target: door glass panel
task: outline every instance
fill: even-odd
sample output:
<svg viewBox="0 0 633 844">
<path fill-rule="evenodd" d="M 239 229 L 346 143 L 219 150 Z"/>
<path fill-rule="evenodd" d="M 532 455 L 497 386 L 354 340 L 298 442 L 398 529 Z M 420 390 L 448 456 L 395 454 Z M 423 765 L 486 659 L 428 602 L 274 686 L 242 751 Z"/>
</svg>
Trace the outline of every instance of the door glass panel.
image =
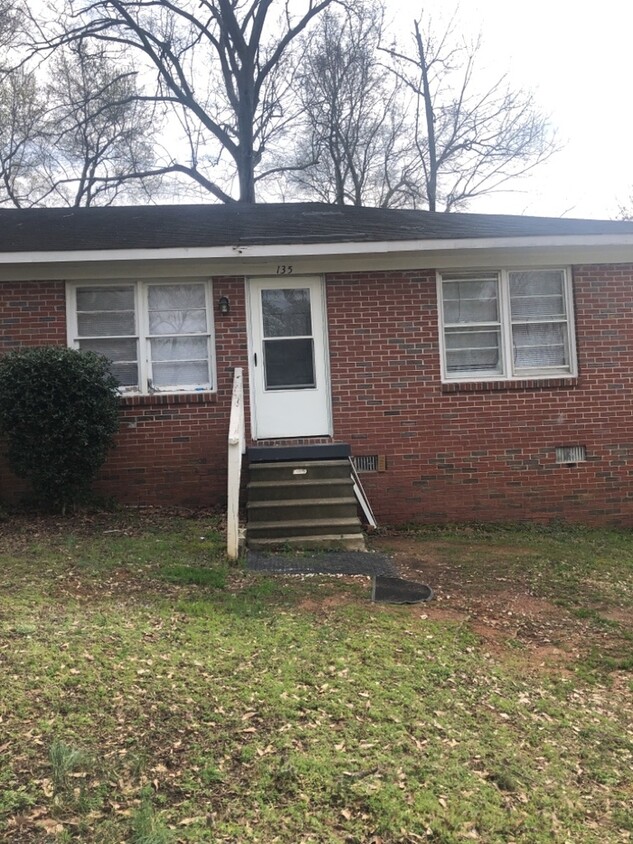
<svg viewBox="0 0 633 844">
<path fill-rule="evenodd" d="M 315 387 L 314 350 L 314 344 L 311 338 L 302 339 L 273 339 L 264 341 L 265 373 L 265 386 L 267 390 L 284 389 L 303 389 Z"/>
<path fill-rule="evenodd" d="M 312 332 L 310 305 L 310 289 L 293 289 L 266 289 L 261 291 L 263 330 L 265 338 L 311 336 Z"/>
</svg>

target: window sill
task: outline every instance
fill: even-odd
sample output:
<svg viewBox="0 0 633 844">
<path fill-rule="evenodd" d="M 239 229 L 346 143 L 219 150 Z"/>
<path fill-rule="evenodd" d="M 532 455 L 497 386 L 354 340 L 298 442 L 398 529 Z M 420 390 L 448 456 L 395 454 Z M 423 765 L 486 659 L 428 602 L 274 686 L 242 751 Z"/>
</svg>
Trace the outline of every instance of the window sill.
<svg viewBox="0 0 633 844">
<path fill-rule="evenodd" d="M 165 393 L 143 394 L 126 394 L 120 396 L 120 402 L 122 407 L 139 406 L 159 406 L 180 405 L 203 404 L 215 404 L 218 400 L 218 395 L 216 391 L 201 391 L 199 392 Z"/>
<path fill-rule="evenodd" d="M 553 378 L 510 380 L 442 383 L 442 393 L 473 392 L 500 392 L 522 390 L 568 388 L 577 387 L 579 382 L 578 376 L 561 376 Z"/>
</svg>

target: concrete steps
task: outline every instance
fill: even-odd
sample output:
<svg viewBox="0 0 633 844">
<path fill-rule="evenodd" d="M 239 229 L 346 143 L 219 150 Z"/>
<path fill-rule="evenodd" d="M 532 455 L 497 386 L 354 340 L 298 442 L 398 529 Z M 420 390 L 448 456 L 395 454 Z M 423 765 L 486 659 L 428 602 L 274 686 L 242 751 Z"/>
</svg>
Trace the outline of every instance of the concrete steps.
<svg viewBox="0 0 633 844">
<path fill-rule="evenodd" d="M 364 550 L 365 546 L 354 493 L 349 461 L 345 459 L 325 459 L 321 460 L 293 460 L 254 462 L 249 465 L 250 481 L 248 485 L 247 522 L 247 545 L 251 548 L 266 548 L 288 546 L 296 548 L 343 548 L 349 550 Z"/>
</svg>

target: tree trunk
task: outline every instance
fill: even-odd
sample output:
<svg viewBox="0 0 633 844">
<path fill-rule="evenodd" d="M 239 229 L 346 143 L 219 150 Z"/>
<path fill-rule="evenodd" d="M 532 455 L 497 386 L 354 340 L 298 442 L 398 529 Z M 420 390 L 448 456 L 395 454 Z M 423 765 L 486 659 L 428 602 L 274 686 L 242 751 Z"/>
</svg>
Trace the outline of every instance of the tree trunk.
<svg viewBox="0 0 633 844">
<path fill-rule="evenodd" d="M 419 56 L 423 87 L 423 97 L 426 122 L 429 159 L 429 166 L 427 180 L 427 194 L 428 210 L 433 212 L 437 211 L 437 156 L 435 130 L 435 118 L 429 85 L 427 61 L 423 41 L 417 20 L 415 26 L 415 33 Z"/>
<path fill-rule="evenodd" d="M 242 203 L 254 204 L 256 202 L 255 193 L 254 168 L 254 161 L 252 145 L 252 140 L 250 147 L 248 145 L 244 146 L 240 142 L 238 166 L 239 186 L 239 197 L 238 201 Z"/>
<path fill-rule="evenodd" d="M 236 162 L 238 170 L 239 188 L 239 202 L 255 204 L 255 188 L 254 117 L 256 105 L 255 99 L 254 80 L 255 69 L 250 51 L 246 47 L 241 56 L 241 72 L 237 79 L 237 83 L 239 102 L 237 110 L 238 150 Z"/>
</svg>

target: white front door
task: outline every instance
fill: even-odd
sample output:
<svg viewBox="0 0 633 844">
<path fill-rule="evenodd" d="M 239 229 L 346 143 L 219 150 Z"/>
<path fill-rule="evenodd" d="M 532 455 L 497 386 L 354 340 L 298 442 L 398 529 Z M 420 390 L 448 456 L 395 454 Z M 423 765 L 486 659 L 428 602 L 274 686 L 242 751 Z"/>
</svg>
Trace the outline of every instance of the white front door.
<svg viewBox="0 0 633 844">
<path fill-rule="evenodd" d="M 329 387 L 324 292 L 322 279 L 312 277 L 289 279 L 269 278 L 249 279 L 251 343 L 252 425 L 253 439 L 287 438 L 330 435 L 331 431 L 330 393 Z"/>
</svg>

